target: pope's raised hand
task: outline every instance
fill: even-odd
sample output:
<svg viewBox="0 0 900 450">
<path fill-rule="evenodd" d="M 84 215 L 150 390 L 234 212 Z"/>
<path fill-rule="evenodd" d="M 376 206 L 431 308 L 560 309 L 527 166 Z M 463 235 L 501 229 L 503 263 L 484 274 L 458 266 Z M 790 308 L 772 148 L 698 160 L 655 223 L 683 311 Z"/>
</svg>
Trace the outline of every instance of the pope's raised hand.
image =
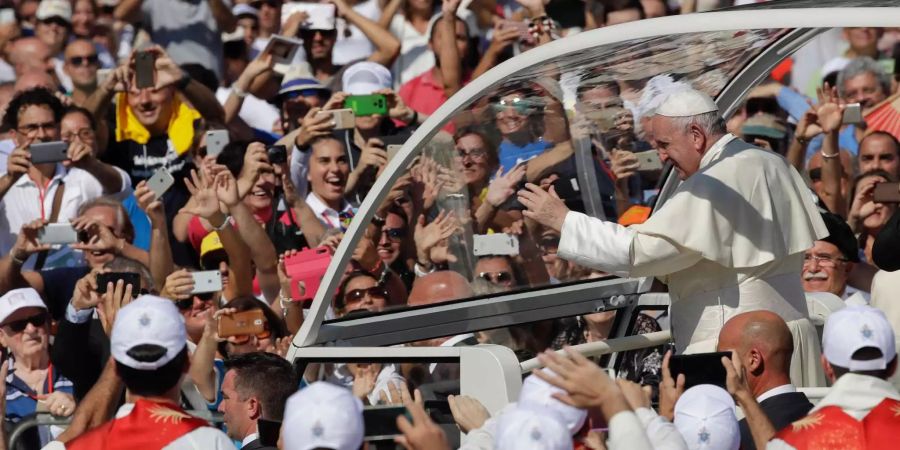
<svg viewBox="0 0 900 450">
<path fill-rule="evenodd" d="M 521 204 L 527 208 L 523 211 L 523 215 L 556 232 L 560 232 L 566 216 L 569 211 L 565 204 L 556 193 L 554 187 L 550 186 L 549 191 L 545 191 L 535 184 L 529 183 L 525 185 L 525 189 L 518 191 L 518 199 Z"/>
</svg>

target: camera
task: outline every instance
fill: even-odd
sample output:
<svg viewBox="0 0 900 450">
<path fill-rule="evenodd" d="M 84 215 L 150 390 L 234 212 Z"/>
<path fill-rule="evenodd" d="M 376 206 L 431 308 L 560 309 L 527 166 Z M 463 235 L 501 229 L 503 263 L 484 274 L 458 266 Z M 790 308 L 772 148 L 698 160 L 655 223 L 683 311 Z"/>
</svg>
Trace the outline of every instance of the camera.
<svg viewBox="0 0 900 450">
<path fill-rule="evenodd" d="M 273 145 L 267 148 L 267 153 L 268 159 L 270 164 L 283 164 L 287 162 L 287 151 L 286 146 L 282 145 Z"/>
</svg>

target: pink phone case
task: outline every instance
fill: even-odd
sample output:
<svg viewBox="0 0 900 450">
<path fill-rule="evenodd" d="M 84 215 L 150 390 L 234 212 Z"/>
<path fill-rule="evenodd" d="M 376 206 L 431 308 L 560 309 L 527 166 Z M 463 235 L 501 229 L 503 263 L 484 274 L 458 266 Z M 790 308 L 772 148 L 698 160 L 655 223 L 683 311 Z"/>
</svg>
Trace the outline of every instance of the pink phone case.
<svg viewBox="0 0 900 450">
<path fill-rule="evenodd" d="M 304 250 L 294 256 L 285 259 L 285 269 L 287 274 L 291 280 L 291 296 L 294 301 L 298 301 L 307 302 L 313 299 L 326 272 L 330 263 L 332 256 L 329 247 L 319 247 L 317 248 Z M 300 282 L 303 282 L 304 289 L 301 289 Z"/>
</svg>

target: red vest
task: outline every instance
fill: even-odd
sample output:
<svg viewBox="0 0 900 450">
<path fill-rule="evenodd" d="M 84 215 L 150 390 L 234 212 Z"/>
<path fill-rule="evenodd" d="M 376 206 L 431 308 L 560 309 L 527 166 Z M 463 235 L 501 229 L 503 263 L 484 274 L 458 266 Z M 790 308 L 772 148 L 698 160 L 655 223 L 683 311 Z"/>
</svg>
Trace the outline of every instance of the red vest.
<svg viewBox="0 0 900 450">
<path fill-rule="evenodd" d="M 900 401 L 884 398 L 861 422 L 847 414 L 839 406 L 827 406 L 791 424 L 776 434 L 776 438 L 782 439 L 799 450 L 807 449 L 828 450 L 832 449 L 857 450 L 896 449 L 900 444 Z"/>
<path fill-rule="evenodd" d="M 200 427 L 209 426 L 208 422 L 190 415 L 175 404 L 149 401 L 141 399 L 136 402 L 130 414 L 107 422 L 102 425 L 87 432 L 66 444 L 66 448 L 71 450 L 90 449 L 119 450 L 154 450 L 161 449 L 182 436 Z"/>
</svg>

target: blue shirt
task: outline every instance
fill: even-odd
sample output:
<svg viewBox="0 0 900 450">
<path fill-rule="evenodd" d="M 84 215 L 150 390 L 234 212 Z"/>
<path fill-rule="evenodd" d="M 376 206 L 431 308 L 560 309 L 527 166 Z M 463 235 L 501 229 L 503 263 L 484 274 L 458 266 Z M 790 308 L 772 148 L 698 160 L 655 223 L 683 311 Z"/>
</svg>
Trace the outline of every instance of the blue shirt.
<svg viewBox="0 0 900 450">
<path fill-rule="evenodd" d="M 136 198 L 132 192 L 122 203 L 133 226 L 134 230 L 134 241 L 132 245 L 137 248 L 141 249 L 145 251 L 149 251 L 151 236 L 151 225 L 148 217 L 137 203 Z"/>
<path fill-rule="evenodd" d="M 21 379 L 15 375 L 14 360 L 12 354 L 8 361 L 8 374 L 6 380 L 7 391 L 6 398 L 6 419 L 14 424 L 26 417 L 36 413 L 37 407 L 37 398 L 39 394 L 32 389 Z M 73 384 L 51 365 L 48 371 L 49 382 L 46 378 L 43 385 L 43 396 L 52 392 L 63 392 L 73 395 Z M 50 434 L 50 426 L 43 425 L 38 427 L 38 433 L 41 445 L 45 445 L 54 438 Z"/>
<path fill-rule="evenodd" d="M 516 164 L 527 161 L 541 154 L 549 148 L 551 144 L 540 139 L 540 140 L 528 143 L 523 146 L 519 146 L 507 140 L 502 141 L 499 147 L 499 161 L 505 173 L 513 168 Z"/>
</svg>

